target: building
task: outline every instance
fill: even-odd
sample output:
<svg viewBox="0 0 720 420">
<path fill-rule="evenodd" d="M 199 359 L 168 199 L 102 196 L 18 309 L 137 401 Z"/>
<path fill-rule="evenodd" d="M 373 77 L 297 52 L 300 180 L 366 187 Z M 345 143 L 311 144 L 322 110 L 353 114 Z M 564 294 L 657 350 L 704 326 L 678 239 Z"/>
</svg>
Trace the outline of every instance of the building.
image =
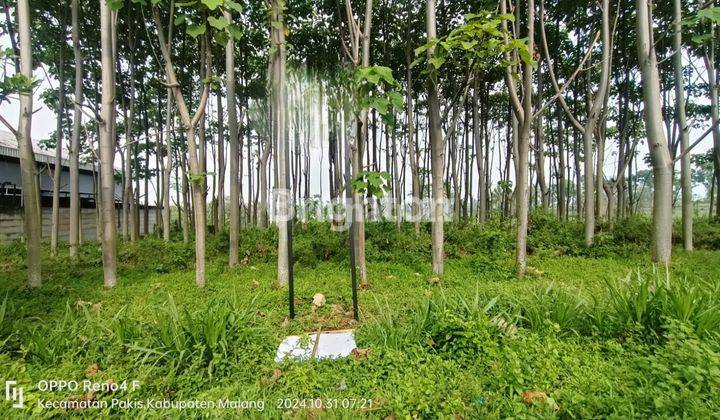
<svg viewBox="0 0 720 420">
<path fill-rule="evenodd" d="M 0 130 L 0 242 L 7 242 L 22 237 L 23 232 L 22 213 L 23 200 L 20 165 L 18 155 L 17 141 L 11 133 Z M 95 189 L 98 168 L 86 163 L 81 163 L 79 171 L 79 190 L 81 210 L 81 240 L 96 240 L 98 232 L 97 213 L 95 198 Z M 53 177 L 55 166 L 54 150 L 43 150 L 34 139 L 33 146 L 40 182 L 40 189 L 42 213 L 42 237 L 49 239 L 51 228 Z M 66 150 L 63 150 L 63 157 L 61 169 L 60 198 L 59 237 L 60 241 L 67 241 L 69 236 L 69 183 L 70 177 Z M 121 186 L 118 182 L 115 189 L 116 209 L 118 213 L 117 223 L 121 223 Z M 156 211 L 149 211 L 148 223 L 150 232 L 154 231 Z M 144 229 L 144 211 L 139 211 L 141 234 L 145 234 Z"/>
</svg>

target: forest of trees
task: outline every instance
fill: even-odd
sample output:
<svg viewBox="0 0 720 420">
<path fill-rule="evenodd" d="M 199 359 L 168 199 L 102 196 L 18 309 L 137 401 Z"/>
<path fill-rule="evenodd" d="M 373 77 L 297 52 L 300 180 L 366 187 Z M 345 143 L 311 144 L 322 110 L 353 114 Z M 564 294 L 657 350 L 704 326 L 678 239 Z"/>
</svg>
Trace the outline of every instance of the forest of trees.
<svg viewBox="0 0 720 420">
<path fill-rule="evenodd" d="M 332 224 L 338 229 L 351 216 L 354 254 L 361 284 L 368 284 L 364 226 L 390 214 L 400 223 L 432 224 L 432 271 L 443 275 L 443 227 L 446 222 L 485 221 L 492 217 L 515 221 L 516 275 L 525 275 L 529 210 L 539 207 L 561 219 L 581 218 L 586 246 L 593 246 L 597 222 L 618 220 L 638 212 L 651 211 L 653 220 L 653 261 L 670 263 L 673 216 L 681 218 L 684 249 L 693 249 L 693 217 L 700 212 L 720 217 L 720 129 L 718 122 L 720 9 L 711 1 L 506 1 L 276 0 L 244 2 L 237 0 L 32 0 L 4 1 L 1 103 L 19 105 L 19 121 L 11 121 L 0 111 L 0 122 L 17 137 L 21 165 L 28 286 L 41 286 L 39 196 L 31 132 L 41 74 L 49 86 L 39 99 L 57 115 L 57 128 L 48 143 L 55 146 L 56 162 L 70 161 L 70 256 L 76 259 L 79 245 L 78 163 L 88 161 L 99 168 L 98 201 L 105 287 L 117 285 L 117 237 L 136 242 L 140 235 L 140 212 L 158 211 L 157 235 L 170 242 L 176 230 L 184 242 L 194 242 L 196 282 L 200 288 L 208 281 L 205 266 L 207 233 L 229 232 L 228 265 L 239 265 L 238 238 L 244 226 L 276 224 L 279 230 L 277 280 L 283 286 L 291 277 L 293 213 L 305 217 L 320 206 L 330 205 L 341 217 Z M 121 221 L 115 213 L 115 182 L 121 183 Z M 54 195 L 53 226 L 58 224 L 58 193 Z M 56 230 L 51 239 L 51 253 L 59 247 Z"/>
</svg>

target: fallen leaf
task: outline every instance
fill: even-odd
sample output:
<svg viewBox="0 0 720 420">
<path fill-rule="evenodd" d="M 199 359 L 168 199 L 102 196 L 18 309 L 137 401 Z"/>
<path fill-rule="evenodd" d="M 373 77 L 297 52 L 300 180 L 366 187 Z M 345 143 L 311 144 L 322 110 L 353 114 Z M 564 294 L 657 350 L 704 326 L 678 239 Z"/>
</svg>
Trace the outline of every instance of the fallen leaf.
<svg viewBox="0 0 720 420">
<path fill-rule="evenodd" d="M 290 321 L 289 317 L 285 317 L 281 323 L 280 325 L 282 328 L 286 328 L 290 325 Z"/>
<path fill-rule="evenodd" d="M 96 374 L 100 371 L 98 364 L 92 364 L 85 369 L 85 375 L 88 376 L 92 376 Z"/>
<path fill-rule="evenodd" d="M 92 310 L 98 312 L 101 308 L 101 303 L 99 302 L 92 305 Z"/>
<path fill-rule="evenodd" d="M 338 314 L 343 313 L 345 312 L 343 307 L 339 304 L 333 304 L 331 306 L 333 314 Z"/>
<path fill-rule="evenodd" d="M 254 287 L 259 287 L 260 285 L 260 284 L 256 279 L 252 279 L 252 283 Z"/>
<path fill-rule="evenodd" d="M 432 295 L 432 291 L 425 289 L 427 290 L 424 290 L 423 294 L 427 297 L 433 296 Z"/>
<path fill-rule="evenodd" d="M 370 349 L 366 348 L 360 349 L 362 348 L 356 348 L 352 350 L 351 355 L 356 359 L 360 359 L 364 358 L 368 356 L 370 352 Z"/>
<path fill-rule="evenodd" d="M 276 382 L 282 375 L 282 371 L 279 369 L 274 369 L 274 370 L 271 376 L 269 377 L 262 378 L 261 381 L 263 385 L 269 385 Z"/>
<path fill-rule="evenodd" d="M 430 277 L 429 282 L 430 284 L 435 285 L 439 284 L 441 281 L 439 277 L 436 276 L 431 278 Z"/>
<path fill-rule="evenodd" d="M 244 265 L 248 265 L 249 261 L 249 259 L 247 256 L 245 257 L 241 260 L 241 264 Z"/>
<path fill-rule="evenodd" d="M 360 289 L 364 291 L 370 289 L 370 284 L 361 284 L 360 287 Z"/>
<path fill-rule="evenodd" d="M 324 295 L 320 293 L 316 293 L 313 297 L 313 301 L 312 304 L 317 307 L 324 305 L 326 303 L 326 299 Z"/>
<path fill-rule="evenodd" d="M 542 404 L 546 404 L 551 403 L 553 411 L 559 411 L 559 406 L 550 398 L 549 398 L 545 392 L 537 390 L 530 390 L 524 391 L 521 395 L 523 400 L 526 404 L 531 405 L 538 403 Z"/>
</svg>

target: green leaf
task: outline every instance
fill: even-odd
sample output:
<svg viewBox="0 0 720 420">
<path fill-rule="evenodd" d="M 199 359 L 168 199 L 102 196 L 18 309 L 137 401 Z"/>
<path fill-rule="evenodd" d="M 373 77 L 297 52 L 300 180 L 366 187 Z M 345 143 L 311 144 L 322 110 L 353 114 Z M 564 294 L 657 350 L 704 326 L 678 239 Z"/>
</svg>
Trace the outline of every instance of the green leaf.
<svg viewBox="0 0 720 420">
<path fill-rule="evenodd" d="M 217 18 L 213 16 L 209 16 L 207 19 L 209 24 L 213 27 L 219 30 L 223 30 L 227 27 L 228 27 L 230 23 L 229 22 L 224 16 L 217 17 Z"/>
<path fill-rule="evenodd" d="M 437 55 L 435 55 L 429 59 L 429 63 L 436 69 L 438 69 L 445 63 L 446 59 L 444 57 Z"/>
<path fill-rule="evenodd" d="M 188 16 L 184 14 L 180 14 L 174 19 L 174 23 L 177 27 L 178 26 L 188 21 Z"/>
<path fill-rule="evenodd" d="M 698 17 L 702 19 L 706 19 L 712 21 L 716 23 L 720 23 L 720 7 L 714 7 L 710 8 L 706 8 L 698 11 Z"/>
<path fill-rule="evenodd" d="M 211 10 L 214 10 L 218 8 L 223 2 L 223 0 L 201 0 L 203 4 Z"/>
<path fill-rule="evenodd" d="M 124 0 L 107 0 L 107 5 L 109 9 L 113 11 L 117 11 L 121 9 L 124 5 Z"/>
<path fill-rule="evenodd" d="M 242 32 L 239 26 L 232 24 L 227 29 L 227 30 L 233 38 L 237 40 L 241 39 L 242 35 Z"/>
<path fill-rule="evenodd" d="M 225 5 L 227 9 L 233 10 L 237 12 L 238 13 L 242 13 L 243 9 L 241 5 L 236 2 L 232 0 L 225 0 Z"/>
<path fill-rule="evenodd" d="M 186 33 L 191 36 L 191 37 L 196 38 L 200 35 L 204 34 L 206 31 L 206 27 L 203 23 L 199 25 L 188 25 L 186 29 Z"/>
</svg>

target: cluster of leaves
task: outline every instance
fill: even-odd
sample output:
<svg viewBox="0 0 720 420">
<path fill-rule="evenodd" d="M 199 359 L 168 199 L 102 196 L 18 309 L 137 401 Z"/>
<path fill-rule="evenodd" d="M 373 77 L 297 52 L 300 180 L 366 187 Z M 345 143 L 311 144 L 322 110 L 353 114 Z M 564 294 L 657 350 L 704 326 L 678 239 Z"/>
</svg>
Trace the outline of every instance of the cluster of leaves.
<svg viewBox="0 0 720 420">
<path fill-rule="evenodd" d="M 683 21 L 683 25 L 688 26 L 693 33 L 692 40 L 696 45 L 701 46 L 708 44 L 713 38 L 713 32 L 708 30 L 710 25 L 720 25 L 720 7 L 707 7 L 698 11 L 695 15 L 688 18 Z"/>
<path fill-rule="evenodd" d="M 174 5 L 183 11 L 174 18 L 174 25 L 179 26 L 185 25 L 185 33 L 193 38 L 203 35 L 210 28 L 214 28 L 213 37 L 219 45 L 225 45 L 229 36 L 240 40 L 242 32 L 239 26 L 230 22 L 223 13 L 242 13 L 243 9 L 242 5 L 233 0 L 189 0 L 177 3 Z M 155 7 L 162 5 L 164 0 L 131 0 L 132 3 Z M 122 9 L 126 0 L 108 0 L 108 6 L 115 11 Z"/>
<path fill-rule="evenodd" d="M 403 96 L 401 92 L 401 86 L 393 76 L 392 71 L 389 67 L 379 66 L 361 66 L 355 69 L 352 79 L 355 94 L 357 110 L 371 109 L 375 109 L 382 118 L 384 123 L 390 126 L 394 124 L 393 112 L 403 109 Z"/>
<path fill-rule="evenodd" d="M 40 83 L 40 81 L 31 79 L 20 73 L 15 73 L 12 75 L 3 77 L 0 81 L 0 104 L 11 101 L 9 98 L 12 94 L 32 92 L 35 87 Z M 15 56 L 11 48 L 0 49 L 0 62 L 4 65 L 8 64 L 8 61 L 14 60 Z"/>
<path fill-rule="evenodd" d="M 352 182 L 352 187 L 355 192 L 362 194 L 366 194 L 381 198 L 390 191 L 390 174 L 386 172 L 370 171 L 360 171 Z"/>
<path fill-rule="evenodd" d="M 433 53 L 428 59 L 428 71 L 437 72 L 447 63 L 458 65 L 470 65 L 477 69 L 487 69 L 499 66 L 505 67 L 518 65 L 518 61 L 505 59 L 505 55 L 518 57 L 520 61 L 536 65 L 525 39 L 515 39 L 504 26 L 508 22 L 513 22 L 515 18 L 513 14 L 500 14 L 492 12 L 482 11 L 478 13 L 465 14 L 464 18 L 465 22 L 457 26 L 444 38 L 434 38 L 415 50 L 416 59 L 412 65 L 417 65 L 425 60 L 425 53 L 430 49 Z"/>
</svg>

